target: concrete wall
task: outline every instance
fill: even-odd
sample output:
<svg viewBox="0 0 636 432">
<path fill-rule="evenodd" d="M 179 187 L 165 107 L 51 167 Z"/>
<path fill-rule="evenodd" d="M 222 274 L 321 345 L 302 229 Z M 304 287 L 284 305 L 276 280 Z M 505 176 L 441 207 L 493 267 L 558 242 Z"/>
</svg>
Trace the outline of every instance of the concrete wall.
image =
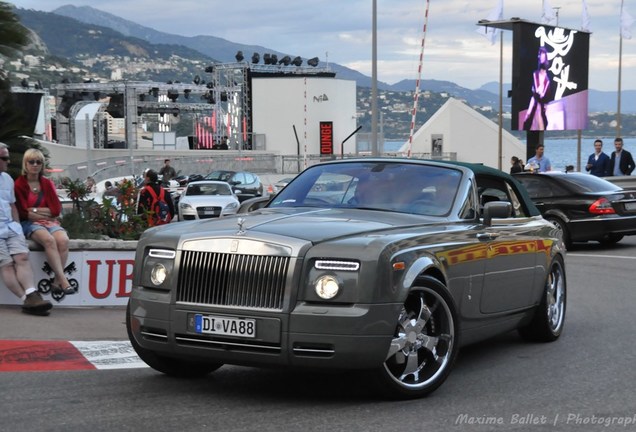
<svg viewBox="0 0 636 432">
<path fill-rule="evenodd" d="M 30 259 L 35 278 L 35 282 L 40 291 L 45 291 L 43 297 L 51 301 L 55 307 L 100 306 L 117 306 L 126 305 L 132 288 L 132 278 L 137 241 L 129 241 L 111 240 L 107 241 L 87 240 L 71 240 L 66 275 L 69 280 L 74 279 L 80 289 L 77 294 L 55 298 L 50 291 L 50 285 L 51 275 L 46 271 L 45 260 L 45 254 L 40 246 L 29 240 L 31 250 Z M 0 304 L 7 305 L 19 305 L 23 303 L 0 281 Z"/>
</svg>

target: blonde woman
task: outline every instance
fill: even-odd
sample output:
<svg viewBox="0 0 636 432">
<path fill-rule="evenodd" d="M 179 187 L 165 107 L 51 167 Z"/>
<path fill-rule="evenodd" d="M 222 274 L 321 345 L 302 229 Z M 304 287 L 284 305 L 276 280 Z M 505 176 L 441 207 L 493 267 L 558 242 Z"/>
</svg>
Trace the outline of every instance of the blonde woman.
<svg viewBox="0 0 636 432">
<path fill-rule="evenodd" d="M 73 294 L 77 291 L 71 285 L 65 275 L 64 270 L 68 256 L 68 247 L 69 239 L 67 233 L 60 225 L 58 218 L 61 212 L 61 204 L 54 183 L 43 175 L 44 165 L 44 155 L 38 149 L 28 149 L 24 154 L 22 168 L 22 175 L 15 180 L 16 205 L 25 237 L 33 240 L 44 248 L 47 261 L 55 276 L 51 287 L 54 294 Z"/>
</svg>

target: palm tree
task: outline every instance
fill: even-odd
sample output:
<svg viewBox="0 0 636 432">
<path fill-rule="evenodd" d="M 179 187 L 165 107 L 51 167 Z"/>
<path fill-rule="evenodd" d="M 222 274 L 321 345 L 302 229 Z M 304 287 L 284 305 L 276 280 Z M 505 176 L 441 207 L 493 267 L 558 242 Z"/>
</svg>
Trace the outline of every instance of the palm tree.
<svg viewBox="0 0 636 432">
<path fill-rule="evenodd" d="M 31 40 L 29 30 L 22 25 L 14 11 L 14 7 L 8 3 L 0 1 L 0 140 L 11 147 L 12 159 L 8 172 L 14 177 L 20 174 L 22 155 L 27 148 L 34 146 L 35 141 L 27 138 L 32 132 L 25 124 L 19 111 L 15 106 L 11 91 L 10 77 L 3 67 L 4 62 L 18 56 L 21 49 L 27 46 Z"/>
</svg>

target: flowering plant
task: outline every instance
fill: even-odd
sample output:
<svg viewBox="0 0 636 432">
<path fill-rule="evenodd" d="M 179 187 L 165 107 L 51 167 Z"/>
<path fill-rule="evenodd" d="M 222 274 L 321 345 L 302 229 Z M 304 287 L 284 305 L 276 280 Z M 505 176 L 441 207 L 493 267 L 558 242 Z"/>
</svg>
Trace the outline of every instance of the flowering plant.
<svg viewBox="0 0 636 432">
<path fill-rule="evenodd" d="M 67 189 L 67 195 L 73 203 L 73 213 L 63 215 L 62 224 L 72 238 L 96 238 L 100 237 L 117 238 L 131 240 L 138 239 L 143 231 L 147 228 L 147 222 L 142 216 L 137 214 L 137 199 L 139 191 L 132 180 L 126 179 L 115 184 L 114 191 L 102 198 L 100 202 L 96 202 L 93 198 L 89 198 L 90 191 L 88 187 L 78 179 L 74 181 L 63 179 L 61 185 Z"/>
</svg>

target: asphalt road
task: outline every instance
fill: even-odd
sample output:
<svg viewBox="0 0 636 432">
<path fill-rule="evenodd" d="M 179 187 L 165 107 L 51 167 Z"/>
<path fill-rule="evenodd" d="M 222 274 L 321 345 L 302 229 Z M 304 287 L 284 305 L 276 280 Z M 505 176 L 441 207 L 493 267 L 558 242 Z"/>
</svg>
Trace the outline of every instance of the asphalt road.
<svg viewBox="0 0 636 432">
<path fill-rule="evenodd" d="M 444 385 L 428 398 L 403 402 L 387 401 L 372 393 L 361 377 L 354 374 L 310 373 L 225 366 L 203 380 L 174 380 L 148 369 L 0 373 L 0 426 L 7 431 L 237 431 L 537 431 L 552 430 L 567 431 L 636 430 L 636 336 L 633 330 L 636 326 L 636 283 L 633 276 L 636 263 L 636 238 L 628 238 L 614 247 L 605 248 L 595 244 L 580 246 L 570 251 L 567 258 L 568 303 L 565 332 L 557 342 L 549 344 L 525 343 L 514 333 L 462 350 L 453 372 Z M 29 317 L 12 308 L 0 308 L 0 339 L 45 338 L 64 340 L 126 340 L 123 308 L 86 310 L 58 308 L 47 318 Z"/>
</svg>

